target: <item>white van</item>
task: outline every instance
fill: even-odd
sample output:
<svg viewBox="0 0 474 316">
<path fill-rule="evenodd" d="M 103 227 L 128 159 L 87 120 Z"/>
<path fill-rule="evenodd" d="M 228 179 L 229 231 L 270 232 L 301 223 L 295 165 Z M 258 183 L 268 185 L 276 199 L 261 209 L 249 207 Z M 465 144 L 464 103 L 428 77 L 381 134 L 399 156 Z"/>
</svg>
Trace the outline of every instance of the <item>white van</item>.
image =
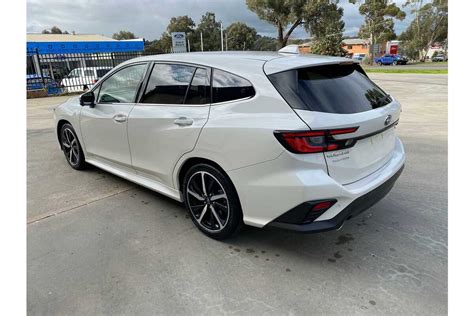
<svg viewBox="0 0 474 316">
<path fill-rule="evenodd" d="M 74 69 L 65 77 L 61 81 L 61 85 L 66 92 L 80 92 L 85 90 L 86 88 L 89 89 L 102 77 L 112 69 L 112 67 L 86 67 L 82 68 L 78 68 Z"/>
</svg>

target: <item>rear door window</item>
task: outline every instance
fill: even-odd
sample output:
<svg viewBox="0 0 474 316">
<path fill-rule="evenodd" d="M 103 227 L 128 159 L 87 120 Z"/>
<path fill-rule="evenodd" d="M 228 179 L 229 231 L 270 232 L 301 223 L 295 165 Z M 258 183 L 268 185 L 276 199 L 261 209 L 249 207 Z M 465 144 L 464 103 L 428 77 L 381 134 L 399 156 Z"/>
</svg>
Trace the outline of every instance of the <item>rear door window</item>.
<svg viewBox="0 0 474 316">
<path fill-rule="evenodd" d="M 186 96 L 185 104 L 208 104 L 211 102 L 210 93 L 210 86 L 208 74 L 207 70 L 202 68 L 198 68 L 195 72 L 190 86 Z"/>
<path fill-rule="evenodd" d="M 212 103 L 224 102 L 252 97 L 255 95 L 255 91 L 251 83 L 247 80 L 243 78 L 238 76 L 218 69 L 214 69 L 213 73 L 212 92 Z"/>
<path fill-rule="evenodd" d="M 156 104 L 183 104 L 190 83 L 193 77 L 196 68 L 191 66 L 174 64 L 155 64 L 152 71 L 144 94 L 141 103 Z"/>
<path fill-rule="evenodd" d="M 275 87 L 292 108 L 297 109 L 333 113 L 347 114 L 367 111 L 384 106 L 391 102 L 391 98 L 381 89 L 370 80 L 359 66 L 354 64 L 344 65 L 337 64 L 297 69 L 281 72 L 267 76 Z"/>
</svg>

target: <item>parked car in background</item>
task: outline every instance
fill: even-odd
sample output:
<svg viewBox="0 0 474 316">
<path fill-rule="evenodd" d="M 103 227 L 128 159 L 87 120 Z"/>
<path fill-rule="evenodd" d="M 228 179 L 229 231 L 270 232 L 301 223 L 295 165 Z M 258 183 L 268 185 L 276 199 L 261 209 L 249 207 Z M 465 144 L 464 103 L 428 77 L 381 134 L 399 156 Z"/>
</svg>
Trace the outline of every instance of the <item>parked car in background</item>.
<svg viewBox="0 0 474 316">
<path fill-rule="evenodd" d="M 387 54 L 380 57 L 376 57 L 374 60 L 375 63 L 381 66 L 382 65 L 403 65 L 407 64 L 408 60 L 407 56 L 402 56 L 394 54 Z"/>
<path fill-rule="evenodd" d="M 432 62 L 442 62 L 447 61 L 447 57 L 443 54 L 439 54 L 431 58 Z"/>
<path fill-rule="evenodd" d="M 124 62 L 115 68 L 88 91 L 58 106 L 54 112 L 57 137 L 68 164 L 75 169 L 83 169 L 88 163 L 184 203 L 194 224 L 205 234 L 218 240 L 235 235 L 244 224 L 258 227 L 273 226 L 303 232 L 318 232 L 341 228 L 344 222 L 372 206 L 389 192 L 403 169 L 405 158 L 403 146 L 395 132 L 402 106 L 372 81 L 357 62 L 339 57 L 294 55 L 265 52 L 221 52 L 168 54 L 142 57 Z"/>
<path fill-rule="evenodd" d="M 68 92 L 80 92 L 90 88 L 101 78 L 113 68 L 111 67 L 86 67 L 82 68 L 77 68 L 72 70 L 66 77 L 61 80 L 61 86 Z"/>
<path fill-rule="evenodd" d="M 34 74 L 27 74 L 26 79 L 27 91 L 38 90 L 43 89 L 47 89 L 49 95 L 50 94 L 58 94 L 62 92 L 60 87 L 57 82 L 53 80 L 50 76 L 46 75 L 40 76 L 42 75 Z"/>
<path fill-rule="evenodd" d="M 366 56 L 366 54 L 362 53 L 355 53 L 352 57 L 352 59 L 362 61 Z"/>
</svg>

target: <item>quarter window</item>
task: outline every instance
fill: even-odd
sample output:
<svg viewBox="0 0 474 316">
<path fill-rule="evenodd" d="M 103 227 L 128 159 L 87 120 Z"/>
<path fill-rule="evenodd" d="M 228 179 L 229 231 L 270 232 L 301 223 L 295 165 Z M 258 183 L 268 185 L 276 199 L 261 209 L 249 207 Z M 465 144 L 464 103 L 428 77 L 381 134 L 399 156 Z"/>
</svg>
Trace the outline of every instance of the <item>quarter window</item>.
<svg viewBox="0 0 474 316">
<path fill-rule="evenodd" d="M 186 96 L 185 104 L 209 104 L 211 100 L 210 99 L 210 86 L 209 81 L 208 74 L 206 69 L 198 68 L 195 72 L 193 79 Z"/>
<path fill-rule="evenodd" d="M 102 83 L 99 94 L 99 103 L 134 103 L 139 83 L 142 79 L 145 70 L 147 66 L 146 64 L 140 64 L 138 65 L 130 66 L 120 70 L 108 78 Z"/>
<path fill-rule="evenodd" d="M 255 95 L 255 91 L 252 85 L 248 80 L 224 71 L 216 69 L 215 68 L 213 72 L 212 95 L 212 102 L 215 103 L 247 98 L 251 97 Z"/>
<path fill-rule="evenodd" d="M 184 65 L 162 64 L 155 64 L 151 74 L 143 97 L 141 103 L 162 104 L 183 104 L 190 83 L 193 77 L 194 72 L 196 68 L 194 67 Z"/>
</svg>

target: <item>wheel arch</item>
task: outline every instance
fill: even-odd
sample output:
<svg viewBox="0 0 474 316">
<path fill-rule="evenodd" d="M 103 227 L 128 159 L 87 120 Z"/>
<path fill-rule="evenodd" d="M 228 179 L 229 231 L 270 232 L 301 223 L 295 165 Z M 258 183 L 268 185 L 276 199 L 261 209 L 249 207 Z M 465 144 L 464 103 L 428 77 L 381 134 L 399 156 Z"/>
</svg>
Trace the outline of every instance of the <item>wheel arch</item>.
<svg viewBox="0 0 474 316">
<path fill-rule="evenodd" d="M 235 192 L 239 201 L 240 206 L 241 205 L 239 193 L 234 183 L 228 173 L 216 162 L 210 159 L 201 157 L 188 157 L 184 162 L 180 164 L 177 174 L 177 179 L 178 191 L 184 194 L 182 191 L 182 185 L 187 171 L 193 166 L 202 163 L 210 165 L 214 167 L 220 171 L 226 177 L 227 177 Z M 241 211 L 244 212 L 244 210 Z"/>
<path fill-rule="evenodd" d="M 61 139 L 60 136 L 61 138 L 60 132 L 61 134 L 61 129 L 64 124 L 69 124 L 73 125 L 70 122 L 64 119 L 60 119 L 57 124 L 56 130 L 56 134 L 58 142 L 62 149 Z"/>
<path fill-rule="evenodd" d="M 214 161 L 206 158 L 200 157 L 189 157 L 191 158 L 187 158 L 184 162 L 180 164 L 177 174 L 177 179 L 178 189 L 182 194 L 182 186 L 186 173 L 191 167 L 200 163 L 208 164 L 216 168 L 220 171 L 226 176 L 230 179 L 230 177 L 220 165 Z M 232 185 L 234 185 L 232 182 L 231 180 Z M 235 190 L 235 185 L 234 188 Z"/>
</svg>

